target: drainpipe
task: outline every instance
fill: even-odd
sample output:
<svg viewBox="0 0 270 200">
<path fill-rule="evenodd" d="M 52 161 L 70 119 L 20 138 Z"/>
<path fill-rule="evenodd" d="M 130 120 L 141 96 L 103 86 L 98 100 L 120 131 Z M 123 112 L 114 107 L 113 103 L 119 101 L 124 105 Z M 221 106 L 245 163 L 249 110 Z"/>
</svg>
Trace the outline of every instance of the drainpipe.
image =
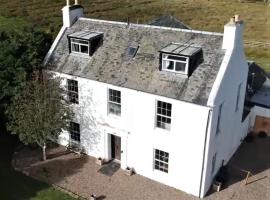
<svg viewBox="0 0 270 200">
<path fill-rule="evenodd" d="M 203 174 L 205 169 L 204 168 L 206 156 L 206 145 L 208 137 L 208 131 L 211 117 L 212 113 L 212 109 L 209 109 L 208 113 L 208 117 L 206 126 L 205 135 L 204 145 L 203 156 L 202 168 L 201 173 L 200 185 L 199 192 L 199 198 L 203 198 L 200 196 L 204 194 L 202 194 L 202 190 Z"/>
</svg>

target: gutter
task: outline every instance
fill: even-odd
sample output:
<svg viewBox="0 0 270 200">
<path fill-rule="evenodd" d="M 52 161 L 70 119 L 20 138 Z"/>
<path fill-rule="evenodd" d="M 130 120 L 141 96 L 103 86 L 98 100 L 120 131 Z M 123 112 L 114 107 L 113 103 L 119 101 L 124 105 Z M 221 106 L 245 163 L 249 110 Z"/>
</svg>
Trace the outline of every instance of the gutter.
<svg viewBox="0 0 270 200">
<path fill-rule="evenodd" d="M 204 164 L 205 166 L 206 152 L 206 145 L 208 137 L 208 132 L 210 120 L 212 112 L 212 109 L 209 109 L 208 113 L 208 117 L 206 126 L 205 135 L 204 145 L 203 156 L 202 168 L 201 173 L 200 185 L 199 192 L 199 198 L 204 198 L 200 196 L 203 194 L 202 193 L 202 189 L 203 175 L 205 169 Z"/>
</svg>

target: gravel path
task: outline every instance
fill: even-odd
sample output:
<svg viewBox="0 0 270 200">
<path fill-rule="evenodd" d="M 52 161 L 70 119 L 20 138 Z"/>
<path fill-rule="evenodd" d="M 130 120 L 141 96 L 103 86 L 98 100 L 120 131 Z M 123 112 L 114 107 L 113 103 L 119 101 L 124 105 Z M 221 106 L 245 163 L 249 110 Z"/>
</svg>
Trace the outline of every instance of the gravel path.
<svg viewBox="0 0 270 200">
<path fill-rule="evenodd" d="M 101 168 L 96 163 L 94 158 L 87 156 L 80 156 L 73 153 L 66 153 L 63 147 L 58 147 L 49 151 L 49 156 L 54 157 L 45 162 L 38 161 L 39 152 L 31 150 L 25 148 L 15 155 L 13 164 L 17 168 L 26 171 L 29 175 L 45 181 L 49 183 L 57 185 L 87 198 L 92 194 L 96 194 L 99 200 L 105 199 L 108 200 L 194 200 L 199 198 L 197 198 L 175 189 L 156 182 L 139 175 L 127 176 L 124 171 L 120 169 L 111 177 L 105 176 L 97 171 Z M 270 148 L 270 138 L 260 139 L 250 144 L 243 144 L 236 155 L 232 160 L 233 164 L 242 168 L 246 166 L 249 171 L 251 166 L 244 162 L 255 163 L 253 156 L 258 156 L 258 149 L 267 151 L 262 155 L 260 151 L 259 158 L 263 161 L 263 166 L 256 169 L 256 174 L 249 179 L 249 184 L 245 186 L 240 179 L 236 179 L 230 182 L 229 186 L 218 193 L 212 193 L 204 199 L 211 200 L 217 199 L 222 200 L 234 199 L 239 200 L 265 200 L 270 198 L 270 162 L 269 158 Z M 242 155 L 247 154 L 248 156 Z"/>
</svg>

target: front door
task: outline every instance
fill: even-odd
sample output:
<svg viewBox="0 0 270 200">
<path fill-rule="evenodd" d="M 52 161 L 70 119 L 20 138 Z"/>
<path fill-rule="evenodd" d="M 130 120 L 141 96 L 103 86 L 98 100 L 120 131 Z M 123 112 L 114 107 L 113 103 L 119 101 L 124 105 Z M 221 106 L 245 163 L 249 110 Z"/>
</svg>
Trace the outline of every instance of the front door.
<svg viewBox="0 0 270 200">
<path fill-rule="evenodd" d="M 112 159 L 115 159 L 119 161 L 121 160 L 121 138 L 117 136 L 113 135 L 111 135 L 111 149 Z"/>
</svg>

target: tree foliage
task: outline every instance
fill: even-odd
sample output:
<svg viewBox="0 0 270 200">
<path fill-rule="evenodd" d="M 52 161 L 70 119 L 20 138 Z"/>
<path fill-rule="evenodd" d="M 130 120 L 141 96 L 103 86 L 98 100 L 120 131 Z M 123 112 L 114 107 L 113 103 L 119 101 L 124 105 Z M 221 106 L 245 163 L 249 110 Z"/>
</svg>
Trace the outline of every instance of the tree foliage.
<svg viewBox="0 0 270 200">
<path fill-rule="evenodd" d="M 35 143 L 43 149 L 43 159 L 46 160 L 46 151 L 47 141 L 56 140 L 63 129 L 67 129 L 73 116 L 73 113 L 69 106 L 63 97 L 64 93 L 64 89 L 60 85 L 62 79 L 55 78 L 50 74 L 40 71 L 36 71 L 25 85 L 15 96 L 7 111 L 9 121 L 7 128 L 13 134 L 17 134 L 20 140 L 25 144 Z"/>
<path fill-rule="evenodd" d="M 40 66 L 44 57 L 50 46 L 51 42 L 51 37 L 47 34 L 41 31 L 36 30 L 29 28 L 25 28 L 21 30 L 11 31 L 0 31 L 0 115 L 2 116 L 6 107 L 10 102 L 11 99 L 25 83 L 31 73 L 36 66 Z"/>
</svg>

